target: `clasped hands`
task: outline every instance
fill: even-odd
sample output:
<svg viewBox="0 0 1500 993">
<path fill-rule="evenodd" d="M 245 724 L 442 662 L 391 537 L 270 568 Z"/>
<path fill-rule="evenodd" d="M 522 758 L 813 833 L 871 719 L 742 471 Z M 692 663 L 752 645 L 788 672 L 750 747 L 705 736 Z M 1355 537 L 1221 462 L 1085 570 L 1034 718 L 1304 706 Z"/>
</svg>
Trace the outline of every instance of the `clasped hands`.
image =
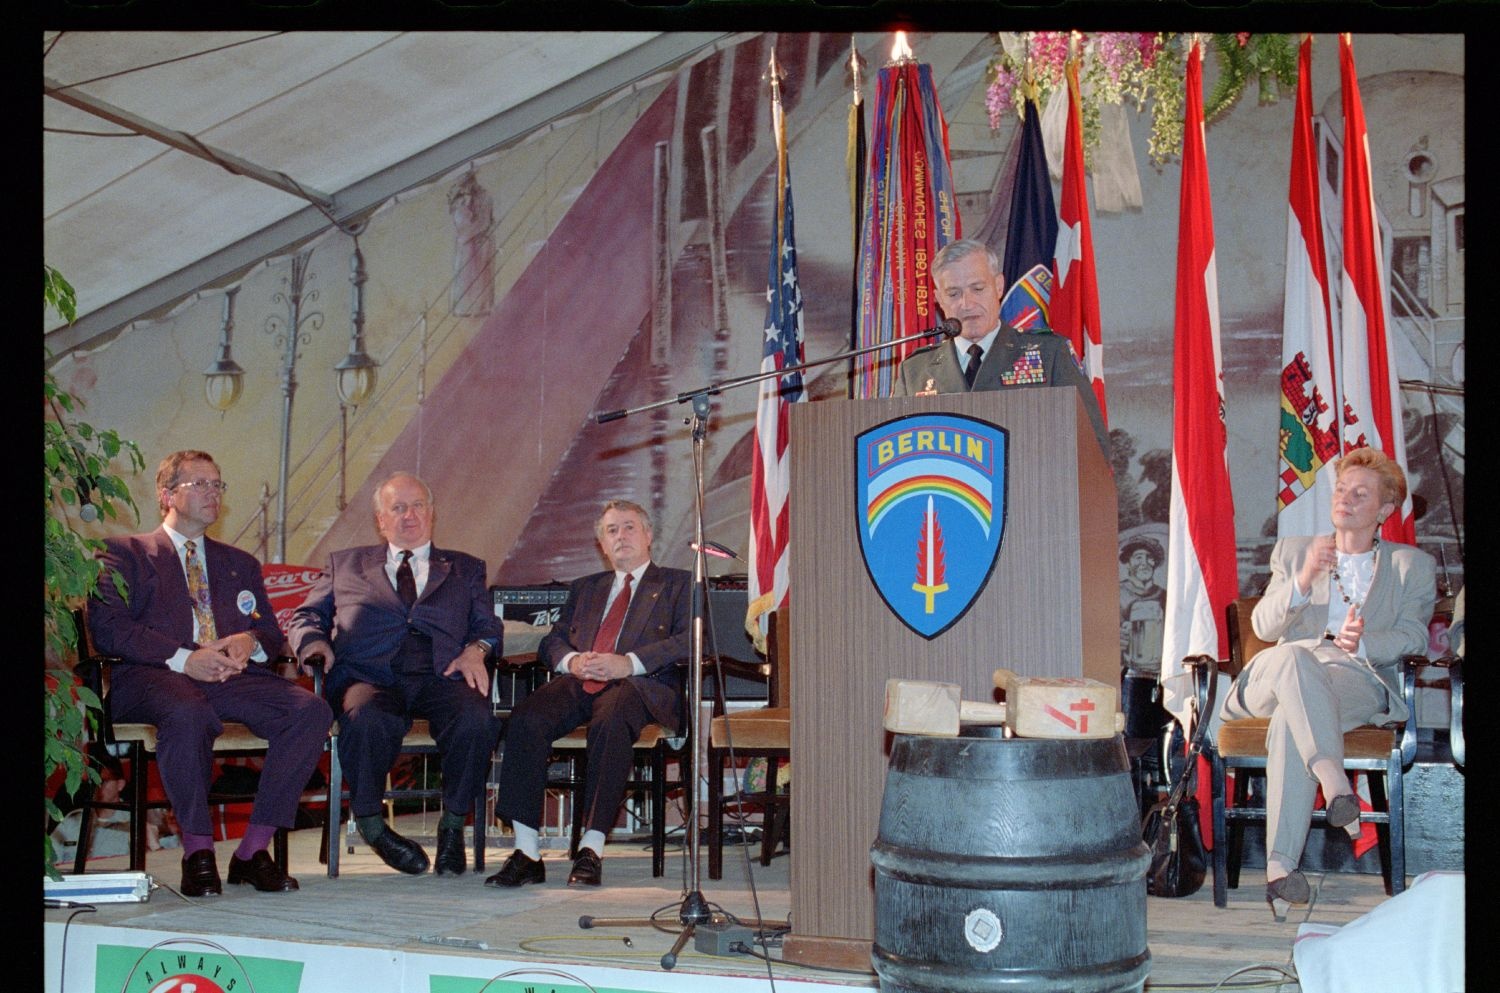
<svg viewBox="0 0 1500 993">
<path fill-rule="evenodd" d="M 249 663 L 257 644 L 255 636 L 249 632 L 242 632 L 205 643 L 189 654 L 184 666 L 184 673 L 193 679 L 205 682 L 223 682 L 243 671 Z"/>
<path fill-rule="evenodd" d="M 619 654 L 594 652 L 577 652 L 568 662 L 569 671 L 578 678 L 602 681 L 612 681 L 626 678 L 634 673 L 634 667 L 627 656 Z"/>
</svg>

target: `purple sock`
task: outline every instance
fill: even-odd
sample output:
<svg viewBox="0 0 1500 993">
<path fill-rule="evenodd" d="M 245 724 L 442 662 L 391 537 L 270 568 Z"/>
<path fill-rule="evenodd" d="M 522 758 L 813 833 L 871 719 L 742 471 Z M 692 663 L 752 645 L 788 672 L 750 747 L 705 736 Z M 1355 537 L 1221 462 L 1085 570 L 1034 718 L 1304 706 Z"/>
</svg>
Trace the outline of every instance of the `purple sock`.
<svg viewBox="0 0 1500 993">
<path fill-rule="evenodd" d="M 214 841 L 212 835 L 200 835 L 183 831 L 181 835 L 183 856 L 184 859 L 200 851 L 214 848 Z"/>
<path fill-rule="evenodd" d="M 256 853 L 267 848 L 277 829 L 273 826 L 259 825 L 252 823 L 247 826 L 241 842 L 235 852 L 233 857 L 246 861 Z"/>
</svg>

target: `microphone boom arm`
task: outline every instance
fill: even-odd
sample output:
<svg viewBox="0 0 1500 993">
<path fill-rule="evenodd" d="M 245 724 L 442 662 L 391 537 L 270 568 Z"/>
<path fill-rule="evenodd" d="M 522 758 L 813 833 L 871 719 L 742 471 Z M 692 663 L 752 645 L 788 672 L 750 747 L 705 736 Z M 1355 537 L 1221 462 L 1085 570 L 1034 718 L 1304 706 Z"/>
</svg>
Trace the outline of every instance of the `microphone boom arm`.
<svg viewBox="0 0 1500 993">
<path fill-rule="evenodd" d="M 938 336 L 947 339 L 957 336 L 958 322 L 950 319 L 933 328 L 896 338 L 889 341 L 848 350 L 780 369 L 749 374 L 718 381 L 697 389 L 679 393 L 676 397 L 659 400 L 635 407 L 599 413 L 595 415 L 596 423 L 604 423 L 672 404 L 686 403 L 703 396 L 712 396 L 731 389 L 772 378 L 777 378 L 831 363 L 848 359 L 908 342 Z"/>
</svg>

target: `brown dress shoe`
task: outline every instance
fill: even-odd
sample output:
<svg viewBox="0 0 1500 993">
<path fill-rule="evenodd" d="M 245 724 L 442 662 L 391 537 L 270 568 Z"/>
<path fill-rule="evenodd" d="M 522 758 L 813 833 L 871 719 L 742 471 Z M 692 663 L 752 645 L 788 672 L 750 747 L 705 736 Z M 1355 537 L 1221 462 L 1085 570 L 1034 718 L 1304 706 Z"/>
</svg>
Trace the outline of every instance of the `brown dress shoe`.
<svg viewBox="0 0 1500 993">
<path fill-rule="evenodd" d="M 285 892 L 297 890 L 299 886 L 296 879 L 286 874 L 266 850 L 262 849 L 246 861 L 236 857 L 231 858 L 227 877 L 230 884 L 252 884 L 256 890 L 263 892 Z"/>
<path fill-rule="evenodd" d="M 182 878 L 180 891 L 184 897 L 217 896 L 222 894 L 222 885 L 216 863 L 214 850 L 210 848 L 195 852 L 185 857 L 182 862 Z"/>
</svg>

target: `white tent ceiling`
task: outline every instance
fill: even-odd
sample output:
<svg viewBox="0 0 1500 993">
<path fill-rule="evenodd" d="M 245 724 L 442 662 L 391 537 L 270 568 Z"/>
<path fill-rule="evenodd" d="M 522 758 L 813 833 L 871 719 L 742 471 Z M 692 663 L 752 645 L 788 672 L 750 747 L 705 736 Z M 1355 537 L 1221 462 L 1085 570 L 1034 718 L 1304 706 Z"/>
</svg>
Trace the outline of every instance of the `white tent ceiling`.
<svg viewBox="0 0 1500 993">
<path fill-rule="evenodd" d="M 78 321 L 70 327 L 46 326 L 53 355 L 84 345 L 328 228 L 335 221 L 354 221 L 395 194 L 423 183 L 612 93 L 692 61 L 731 41 L 723 34 L 687 32 L 500 33 L 496 32 L 44 32 L 43 200 L 45 261 L 62 272 L 78 291 Z"/>
</svg>

